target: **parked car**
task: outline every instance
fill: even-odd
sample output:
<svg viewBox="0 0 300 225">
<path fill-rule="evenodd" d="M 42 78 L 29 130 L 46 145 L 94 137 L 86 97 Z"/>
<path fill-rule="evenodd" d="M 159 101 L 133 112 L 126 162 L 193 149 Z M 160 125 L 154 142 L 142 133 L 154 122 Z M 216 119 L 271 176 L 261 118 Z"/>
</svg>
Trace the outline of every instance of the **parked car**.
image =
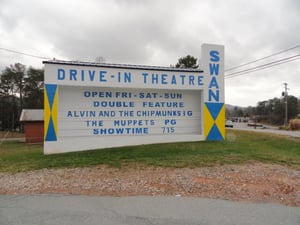
<svg viewBox="0 0 300 225">
<path fill-rule="evenodd" d="M 233 128 L 233 122 L 230 120 L 226 120 L 225 125 L 225 127 L 229 127 Z"/>
</svg>

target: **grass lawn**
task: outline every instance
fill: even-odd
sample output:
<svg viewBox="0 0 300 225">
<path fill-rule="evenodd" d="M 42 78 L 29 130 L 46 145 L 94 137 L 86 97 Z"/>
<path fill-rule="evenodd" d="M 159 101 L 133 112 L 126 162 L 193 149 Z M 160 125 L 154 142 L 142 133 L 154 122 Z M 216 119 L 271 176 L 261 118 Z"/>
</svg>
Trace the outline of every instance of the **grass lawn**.
<svg viewBox="0 0 300 225">
<path fill-rule="evenodd" d="M 250 132 L 245 131 L 227 130 L 227 140 L 222 142 L 193 142 L 162 144 L 145 145 L 130 147 L 123 147 L 108 149 L 50 155 L 43 155 L 43 145 L 33 145 L 16 142 L 4 142 L 0 143 L 0 172 L 13 172 L 33 170 L 47 168 L 80 167 L 102 164 L 119 167 L 132 163 L 141 163 L 145 165 L 172 167 L 200 167 L 230 164 L 239 164 L 253 162 L 258 162 L 278 164 L 289 166 L 296 169 L 300 169 L 300 138 L 290 138 L 271 134 Z"/>
</svg>

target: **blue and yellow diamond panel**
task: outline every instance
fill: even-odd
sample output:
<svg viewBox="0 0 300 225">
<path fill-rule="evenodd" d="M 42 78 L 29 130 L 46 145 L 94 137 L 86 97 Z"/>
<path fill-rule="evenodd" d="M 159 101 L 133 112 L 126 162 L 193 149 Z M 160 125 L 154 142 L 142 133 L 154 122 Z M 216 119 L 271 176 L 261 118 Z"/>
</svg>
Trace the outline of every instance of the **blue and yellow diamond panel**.
<svg viewBox="0 0 300 225">
<path fill-rule="evenodd" d="M 211 103 L 209 102 L 204 104 L 204 139 L 209 141 L 212 140 L 225 140 L 225 104 L 223 103 Z"/>
<path fill-rule="evenodd" d="M 46 142 L 49 141 L 57 141 L 57 130 L 58 128 L 57 123 L 57 119 L 58 93 L 58 89 L 57 85 L 53 84 L 45 84 L 44 97 L 44 139 Z"/>
</svg>

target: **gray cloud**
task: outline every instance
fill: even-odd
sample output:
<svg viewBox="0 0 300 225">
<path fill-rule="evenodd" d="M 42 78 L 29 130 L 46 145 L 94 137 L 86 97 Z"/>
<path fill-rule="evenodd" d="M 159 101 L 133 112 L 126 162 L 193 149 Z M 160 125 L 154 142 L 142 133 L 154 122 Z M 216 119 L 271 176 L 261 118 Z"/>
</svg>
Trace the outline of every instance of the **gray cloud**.
<svg viewBox="0 0 300 225">
<path fill-rule="evenodd" d="M 132 0 L 99 1 L 95 0 L 51 1 L 29 0 L 25 1 L 9 0 L 1 0 L 0 15 L 0 47 L 8 48 L 43 56 L 71 60 L 94 61 L 97 56 L 103 56 L 107 62 L 156 65 L 168 65 L 175 64 L 180 57 L 189 54 L 199 58 L 202 43 L 212 43 L 225 45 L 226 56 L 225 61 L 226 68 L 259 58 L 277 51 L 300 44 L 300 34 L 298 30 L 300 26 L 300 5 L 298 0 L 268 0 L 264 1 L 232 0 L 225 1 L 219 0 L 195 1 L 197 0 L 173 1 L 149 0 L 144 1 Z M 300 95 L 299 65 L 299 61 L 254 73 L 226 80 L 226 99 L 233 104 L 252 105 L 261 100 L 274 97 L 278 92 L 275 87 L 281 87 L 282 82 L 288 82 L 297 87 L 293 89 L 296 96 Z M 22 63 L 42 67 L 41 60 L 1 51 L 0 69 L 17 61 Z M 299 48 L 289 54 L 300 53 Z"/>
</svg>

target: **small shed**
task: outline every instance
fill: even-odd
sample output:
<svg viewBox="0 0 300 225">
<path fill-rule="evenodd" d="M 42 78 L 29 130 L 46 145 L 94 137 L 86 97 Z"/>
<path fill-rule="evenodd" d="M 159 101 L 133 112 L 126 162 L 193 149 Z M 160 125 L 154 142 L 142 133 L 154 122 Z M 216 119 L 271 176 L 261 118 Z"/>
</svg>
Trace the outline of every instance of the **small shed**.
<svg viewBox="0 0 300 225">
<path fill-rule="evenodd" d="M 20 117 L 20 121 L 23 123 L 25 132 L 25 139 L 26 143 L 42 143 L 44 140 L 44 110 L 40 109 L 23 109 Z"/>
</svg>

